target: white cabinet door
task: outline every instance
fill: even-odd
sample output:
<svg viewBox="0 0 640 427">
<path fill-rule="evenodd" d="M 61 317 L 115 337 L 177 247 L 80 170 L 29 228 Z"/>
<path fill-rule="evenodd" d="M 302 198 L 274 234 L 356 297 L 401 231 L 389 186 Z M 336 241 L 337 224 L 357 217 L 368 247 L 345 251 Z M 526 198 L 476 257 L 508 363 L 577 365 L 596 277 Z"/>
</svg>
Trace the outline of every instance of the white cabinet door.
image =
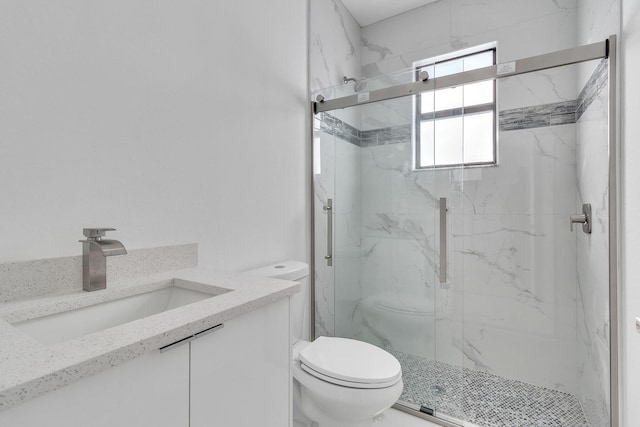
<svg viewBox="0 0 640 427">
<path fill-rule="evenodd" d="M 191 342 L 191 427 L 286 427 L 290 425 L 290 359 L 289 298 L 225 322 L 224 328 Z"/>
<path fill-rule="evenodd" d="M 54 427 L 189 427 L 189 345 L 182 345 L 163 353 L 155 351 L 88 377 L 83 378 L 67 386 L 40 396 L 0 413 L 0 426 L 31 427 L 47 426 Z"/>
</svg>

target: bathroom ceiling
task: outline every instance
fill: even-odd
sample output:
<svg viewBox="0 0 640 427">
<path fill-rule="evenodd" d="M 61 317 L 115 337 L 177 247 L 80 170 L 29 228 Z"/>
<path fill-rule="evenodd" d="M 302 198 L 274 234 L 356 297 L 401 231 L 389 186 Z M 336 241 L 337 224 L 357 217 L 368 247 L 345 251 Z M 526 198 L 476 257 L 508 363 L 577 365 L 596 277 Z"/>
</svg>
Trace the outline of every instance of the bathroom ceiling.
<svg viewBox="0 0 640 427">
<path fill-rule="evenodd" d="M 413 9 L 428 4 L 433 3 L 439 0 L 341 0 L 359 24 L 363 27 Z"/>
</svg>

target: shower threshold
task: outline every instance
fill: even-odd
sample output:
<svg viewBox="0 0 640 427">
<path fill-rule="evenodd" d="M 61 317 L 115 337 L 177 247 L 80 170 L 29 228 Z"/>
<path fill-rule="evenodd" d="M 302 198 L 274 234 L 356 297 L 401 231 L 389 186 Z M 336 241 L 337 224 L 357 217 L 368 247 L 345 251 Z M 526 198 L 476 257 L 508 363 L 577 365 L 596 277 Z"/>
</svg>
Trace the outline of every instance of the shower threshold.
<svg viewBox="0 0 640 427">
<path fill-rule="evenodd" d="M 407 402 L 407 406 L 435 410 L 435 415 L 447 421 L 459 420 L 481 427 L 530 427 L 534 426 L 555 427 L 588 427 L 582 408 L 576 396 L 566 393 L 506 378 L 489 373 L 456 366 L 422 357 L 387 349 L 401 362 L 403 374 L 404 390 L 399 403 Z"/>
</svg>

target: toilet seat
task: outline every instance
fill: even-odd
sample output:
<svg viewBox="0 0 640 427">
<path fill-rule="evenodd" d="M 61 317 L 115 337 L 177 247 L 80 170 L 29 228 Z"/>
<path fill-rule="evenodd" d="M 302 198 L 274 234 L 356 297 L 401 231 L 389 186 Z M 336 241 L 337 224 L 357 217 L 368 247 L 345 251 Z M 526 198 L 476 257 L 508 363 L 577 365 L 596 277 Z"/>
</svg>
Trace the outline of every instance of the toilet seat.
<svg viewBox="0 0 640 427">
<path fill-rule="evenodd" d="M 398 382 L 401 378 L 401 366 L 395 357 L 380 348 L 364 342 L 345 338 L 325 337 L 320 337 L 313 342 L 303 348 L 298 355 L 302 369 L 306 372 L 315 377 L 333 384 L 354 388 L 369 389 L 390 387 Z"/>
</svg>

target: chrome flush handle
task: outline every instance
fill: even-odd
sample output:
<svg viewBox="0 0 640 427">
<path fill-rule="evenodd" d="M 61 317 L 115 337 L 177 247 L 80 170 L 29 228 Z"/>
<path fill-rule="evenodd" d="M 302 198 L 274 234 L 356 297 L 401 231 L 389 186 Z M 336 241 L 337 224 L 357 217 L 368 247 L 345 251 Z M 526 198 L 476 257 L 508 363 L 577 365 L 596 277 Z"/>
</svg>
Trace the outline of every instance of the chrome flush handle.
<svg viewBox="0 0 640 427">
<path fill-rule="evenodd" d="M 592 230 L 592 212 L 591 205 L 587 203 L 588 204 L 583 204 L 582 209 L 582 214 L 570 215 L 570 230 L 573 231 L 573 224 L 577 223 L 582 225 L 583 232 L 587 234 L 591 234 Z"/>
</svg>

